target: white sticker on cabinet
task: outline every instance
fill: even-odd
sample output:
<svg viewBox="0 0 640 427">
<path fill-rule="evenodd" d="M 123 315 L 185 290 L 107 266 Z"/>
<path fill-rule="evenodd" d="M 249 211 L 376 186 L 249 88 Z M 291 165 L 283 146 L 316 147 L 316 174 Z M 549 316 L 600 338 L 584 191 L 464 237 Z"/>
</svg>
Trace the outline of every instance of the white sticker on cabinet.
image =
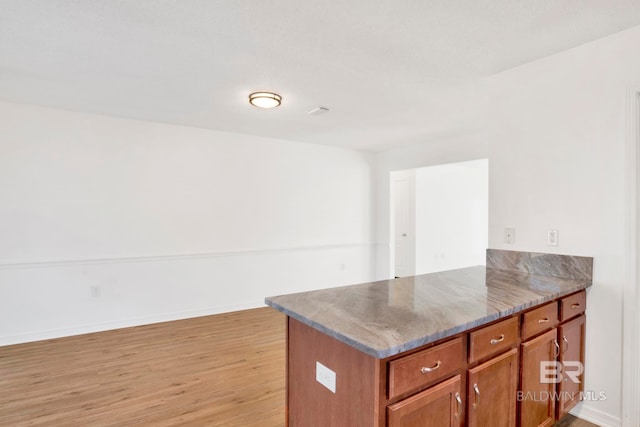
<svg viewBox="0 0 640 427">
<path fill-rule="evenodd" d="M 336 393 L 336 373 L 319 362 L 317 360 L 316 365 L 316 381 L 318 382 L 331 391 L 331 392 Z"/>
</svg>

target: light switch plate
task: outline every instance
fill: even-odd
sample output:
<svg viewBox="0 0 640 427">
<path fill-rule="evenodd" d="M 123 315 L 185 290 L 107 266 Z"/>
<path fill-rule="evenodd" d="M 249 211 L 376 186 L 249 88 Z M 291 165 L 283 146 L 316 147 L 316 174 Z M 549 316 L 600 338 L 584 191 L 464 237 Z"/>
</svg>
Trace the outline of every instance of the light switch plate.
<svg viewBox="0 0 640 427">
<path fill-rule="evenodd" d="M 316 365 L 316 381 L 318 382 L 331 391 L 331 392 L 336 393 L 336 373 L 319 362 L 317 360 Z"/>
</svg>

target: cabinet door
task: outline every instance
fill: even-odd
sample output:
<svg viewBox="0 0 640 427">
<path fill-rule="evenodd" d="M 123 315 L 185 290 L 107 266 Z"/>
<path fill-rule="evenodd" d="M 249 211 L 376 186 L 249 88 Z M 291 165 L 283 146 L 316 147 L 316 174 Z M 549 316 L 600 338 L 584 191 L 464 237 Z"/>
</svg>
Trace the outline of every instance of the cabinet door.
<svg viewBox="0 0 640 427">
<path fill-rule="evenodd" d="M 558 420 L 565 415 L 581 400 L 581 393 L 584 389 L 584 376 L 583 372 L 584 366 L 585 333 L 586 319 L 585 314 L 559 327 L 559 339 L 561 350 L 559 359 L 562 369 L 562 378 L 558 385 Z"/>
<path fill-rule="evenodd" d="M 553 329 L 521 345 L 521 390 L 517 398 L 520 406 L 520 427 L 543 427 L 552 426 L 555 421 L 556 383 L 551 380 L 543 380 L 541 373 L 541 366 L 542 362 L 554 363 L 559 352 L 559 345 L 557 339 L 557 330 Z"/>
<path fill-rule="evenodd" d="M 468 427 L 516 427 L 516 397 L 518 382 L 518 366 L 517 349 L 513 349 L 508 352 L 492 359 L 474 368 L 469 370 L 468 391 Z"/>
<path fill-rule="evenodd" d="M 438 384 L 419 393 L 387 407 L 388 427 L 460 427 L 462 423 L 462 417 L 461 378 L 459 374 L 457 376 Z"/>
</svg>

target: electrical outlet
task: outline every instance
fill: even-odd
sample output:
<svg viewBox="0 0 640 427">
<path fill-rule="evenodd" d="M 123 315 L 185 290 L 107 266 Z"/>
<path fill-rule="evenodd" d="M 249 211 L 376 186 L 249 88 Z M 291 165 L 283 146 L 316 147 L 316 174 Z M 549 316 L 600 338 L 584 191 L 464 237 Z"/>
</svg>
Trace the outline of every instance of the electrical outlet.
<svg viewBox="0 0 640 427">
<path fill-rule="evenodd" d="M 99 286 L 95 286 L 95 285 L 90 287 L 90 294 L 92 298 L 99 298 L 101 293 L 101 290 Z"/>
<path fill-rule="evenodd" d="M 336 373 L 319 362 L 317 360 L 316 365 L 316 381 L 318 382 L 331 391 L 331 392 L 336 393 Z"/>
<path fill-rule="evenodd" d="M 549 229 L 548 232 L 547 241 L 547 245 L 552 246 L 558 246 L 559 240 L 559 234 L 558 229 Z"/>
<path fill-rule="evenodd" d="M 504 228 L 504 243 L 509 244 L 514 244 L 515 242 L 515 228 L 511 227 L 508 227 Z"/>
</svg>

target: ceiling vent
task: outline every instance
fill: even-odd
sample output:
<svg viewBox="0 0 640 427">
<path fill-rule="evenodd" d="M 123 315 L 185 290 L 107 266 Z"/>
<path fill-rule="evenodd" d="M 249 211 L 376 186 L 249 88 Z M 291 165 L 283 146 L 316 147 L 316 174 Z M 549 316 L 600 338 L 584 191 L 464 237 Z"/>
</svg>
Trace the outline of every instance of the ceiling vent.
<svg viewBox="0 0 640 427">
<path fill-rule="evenodd" d="M 320 106 L 307 112 L 308 115 L 312 116 L 321 115 L 329 112 L 331 109 L 327 107 Z"/>
</svg>

